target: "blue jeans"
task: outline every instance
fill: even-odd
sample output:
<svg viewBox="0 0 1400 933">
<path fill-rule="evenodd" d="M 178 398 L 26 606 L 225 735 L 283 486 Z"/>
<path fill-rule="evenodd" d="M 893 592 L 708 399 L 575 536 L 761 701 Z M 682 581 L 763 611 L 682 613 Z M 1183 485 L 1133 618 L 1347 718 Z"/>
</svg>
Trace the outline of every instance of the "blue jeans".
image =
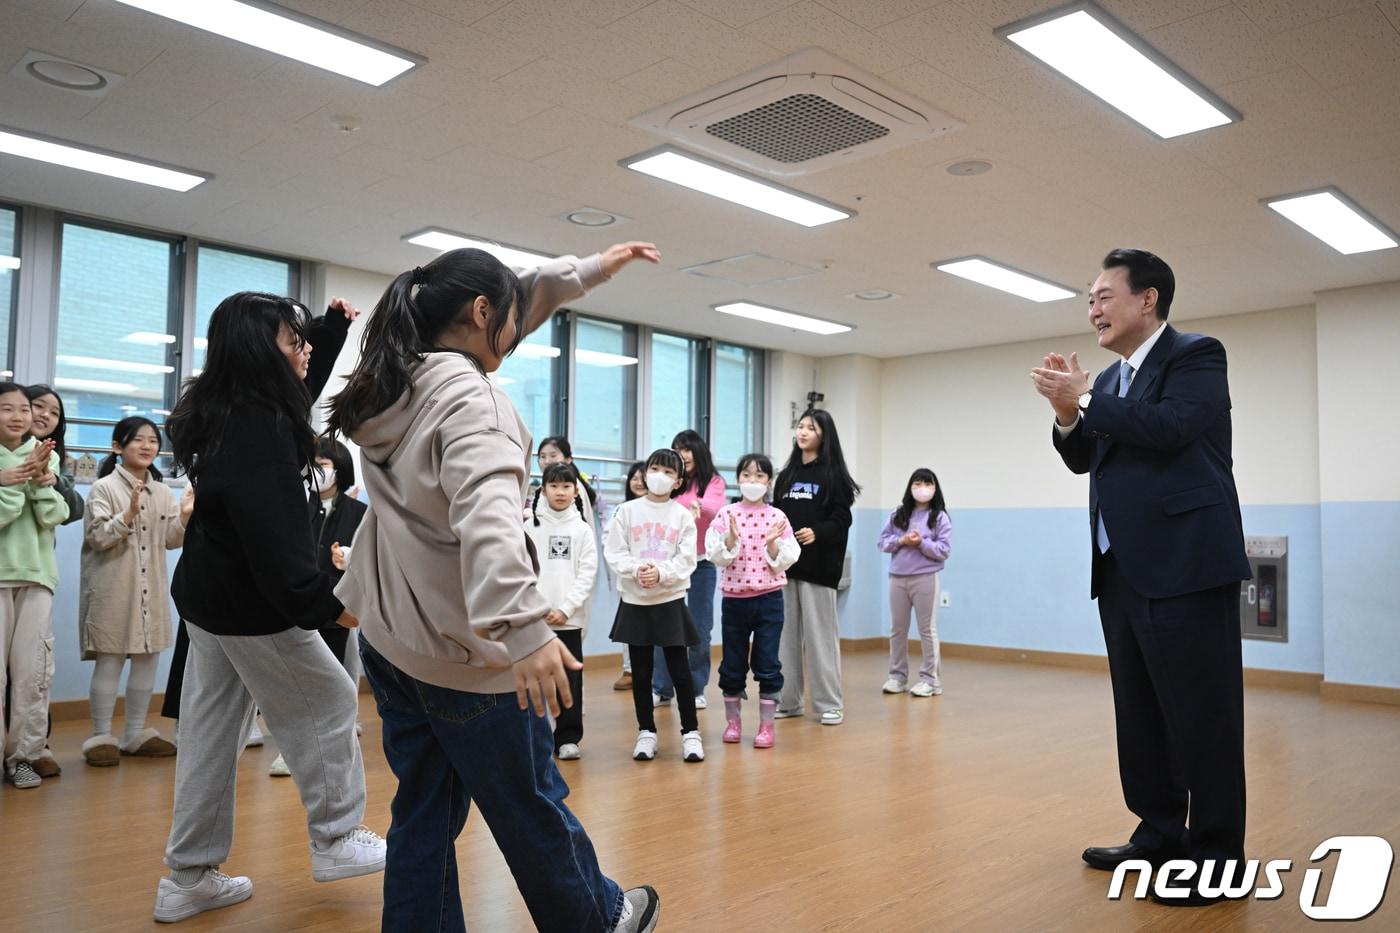
<svg viewBox="0 0 1400 933">
<path fill-rule="evenodd" d="M 385 933 L 452 933 L 465 932 L 454 846 L 474 801 L 502 852 L 537 928 L 542 931 L 611 931 L 622 911 L 623 896 L 619 887 L 602 873 L 588 835 L 563 802 L 570 790 L 554 764 L 552 734 L 545 719 L 518 708 L 514 694 L 480 694 L 457 691 L 416 680 L 393 665 L 360 638 L 362 661 L 382 720 L 384 754 L 399 783 L 391 808 L 381 930 Z"/>
<path fill-rule="evenodd" d="M 713 603 L 717 580 L 717 569 L 711 561 L 700 559 L 691 577 L 686 602 L 700 637 L 699 643 L 688 648 L 688 658 L 697 699 L 702 695 L 709 678 L 711 667 L 711 643 L 713 627 Z M 676 693 L 661 650 L 658 646 L 654 653 L 653 691 L 669 700 Z"/>
<path fill-rule="evenodd" d="M 783 678 L 779 656 L 779 647 L 784 618 L 784 593 L 780 590 L 750 598 L 723 597 L 721 607 L 723 652 L 719 673 L 719 685 L 724 696 L 738 696 L 744 691 L 748 673 L 751 668 L 761 696 L 776 699 L 783 686 Z"/>
</svg>

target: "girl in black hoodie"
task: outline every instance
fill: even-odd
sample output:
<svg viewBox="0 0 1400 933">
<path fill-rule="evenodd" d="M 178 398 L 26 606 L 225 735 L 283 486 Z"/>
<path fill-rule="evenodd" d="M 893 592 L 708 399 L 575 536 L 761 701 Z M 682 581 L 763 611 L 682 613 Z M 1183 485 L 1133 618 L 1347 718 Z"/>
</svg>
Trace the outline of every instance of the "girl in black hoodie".
<svg viewBox="0 0 1400 933">
<path fill-rule="evenodd" d="M 827 411 L 811 408 L 802 415 L 795 430 L 793 449 L 775 484 L 774 503 L 786 516 L 802 549 L 798 561 L 787 572 L 788 582 L 784 591 L 785 617 L 779 651 L 784 680 L 776 718 L 801 717 L 804 712 L 804 659 L 811 684 L 812 701 L 823 725 L 839 725 L 844 721 L 836 595 L 852 520 L 851 507 L 861 489 L 848 472 L 834 421 Z"/>
</svg>

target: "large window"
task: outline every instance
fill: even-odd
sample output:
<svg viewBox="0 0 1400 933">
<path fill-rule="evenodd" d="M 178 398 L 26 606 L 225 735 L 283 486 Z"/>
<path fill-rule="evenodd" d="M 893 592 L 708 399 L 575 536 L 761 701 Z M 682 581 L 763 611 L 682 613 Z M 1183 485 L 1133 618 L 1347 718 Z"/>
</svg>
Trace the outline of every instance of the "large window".
<svg viewBox="0 0 1400 933">
<path fill-rule="evenodd" d="M 763 449 L 763 423 L 761 414 L 765 391 L 763 367 L 764 353 L 750 348 L 717 343 L 715 347 L 714 378 L 715 382 L 714 409 L 711 421 L 711 449 L 717 465 L 732 468 L 744 453 Z"/>
<path fill-rule="evenodd" d="M 576 320 L 574 359 L 574 435 L 570 440 L 577 457 L 625 458 L 633 456 L 636 447 L 637 331 L 636 326 L 580 317 Z"/>
<path fill-rule="evenodd" d="M 511 399 L 537 444 L 540 439 L 555 433 L 561 350 L 559 334 L 563 329 L 565 319 L 557 315 L 552 321 L 530 334 L 502 364 L 495 376 L 496 381 Z"/>
<path fill-rule="evenodd" d="M 706 340 L 653 331 L 650 342 L 650 447 L 667 446 L 678 432 L 689 428 L 704 433 L 702 402 L 708 395 Z"/>
<path fill-rule="evenodd" d="M 18 211 L 0 206 L 0 376 L 9 380 L 13 374 L 12 356 L 14 321 L 14 309 L 19 276 Z"/>
<path fill-rule="evenodd" d="M 298 262 L 222 248 L 200 245 L 197 252 L 196 291 L 192 372 L 197 373 L 204 365 L 208 324 L 213 311 L 224 298 L 239 291 L 260 291 L 293 298 L 299 297 Z"/>
<path fill-rule="evenodd" d="M 110 447 L 111 425 L 82 424 L 85 420 L 115 421 L 129 414 L 145 414 L 160 423 L 171 402 L 175 387 L 173 334 L 177 332 L 180 302 L 181 241 L 67 222 L 62 225 L 54 386 L 63 396 L 70 427 L 66 441 L 72 446 Z"/>
</svg>

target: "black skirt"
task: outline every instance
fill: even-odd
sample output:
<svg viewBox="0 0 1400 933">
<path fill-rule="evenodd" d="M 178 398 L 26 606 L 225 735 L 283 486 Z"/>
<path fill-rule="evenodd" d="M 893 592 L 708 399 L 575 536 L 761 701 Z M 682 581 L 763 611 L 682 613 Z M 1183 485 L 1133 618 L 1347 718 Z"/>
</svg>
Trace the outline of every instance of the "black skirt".
<svg viewBox="0 0 1400 933">
<path fill-rule="evenodd" d="M 684 597 L 658 605 L 635 605 L 624 602 L 620 603 L 610 635 L 611 641 L 634 645 L 649 645 L 663 647 L 698 645 L 701 640 Z"/>
</svg>

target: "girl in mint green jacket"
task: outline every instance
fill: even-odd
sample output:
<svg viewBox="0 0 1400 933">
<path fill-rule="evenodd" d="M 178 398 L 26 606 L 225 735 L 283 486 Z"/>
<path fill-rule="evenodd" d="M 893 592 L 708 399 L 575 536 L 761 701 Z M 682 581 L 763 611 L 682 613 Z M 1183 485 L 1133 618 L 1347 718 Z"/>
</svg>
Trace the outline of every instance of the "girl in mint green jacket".
<svg viewBox="0 0 1400 933">
<path fill-rule="evenodd" d="M 7 682 L 12 686 L 8 734 L 0 717 L 5 777 L 19 788 L 37 787 L 42 781 L 32 766 L 45 747 L 50 687 L 53 671 L 52 606 L 57 573 L 53 530 L 68 517 L 69 507 L 56 488 L 60 467 L 51 441 L 25 440 L 32 427 L 31 403 L 20 385 L 0 381 L 0 697 L 4 696 Z"/>
</svg>

